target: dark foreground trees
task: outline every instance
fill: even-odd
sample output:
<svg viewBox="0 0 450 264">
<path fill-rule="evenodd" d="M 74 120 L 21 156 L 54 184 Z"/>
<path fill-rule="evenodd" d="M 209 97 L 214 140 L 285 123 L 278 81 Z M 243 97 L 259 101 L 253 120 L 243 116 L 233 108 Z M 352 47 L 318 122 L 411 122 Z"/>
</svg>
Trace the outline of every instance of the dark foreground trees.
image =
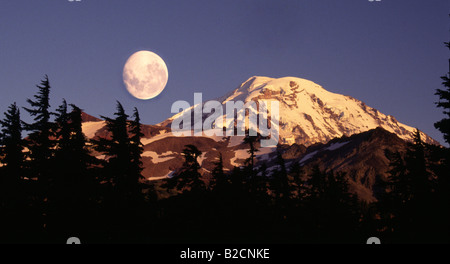
<svg viewBox="0 0 450 264">
<path fill-rule="evenodd" d="M 77 234 L 93 241 L 112 241 L 114 232 L 119 237 L 129 241 L 129 237 L 136 237 L 132 231 L 142 227 L 148 214 L 144 213 L 143 222 L 138 221 L 140 214 L 134 212 L 147 212 L 142 206 L 144 199 L 141 189 L 142 168 L 141 155 L 143 151 L 141 140 L 142 134 L 139 114 L 136 108 L 133 114 L 133 120 L 129 121 L 119 102 L 115 120 L 107 118 L 110 137 L 89 142 L 82 130 L 82 109 L 65 101 L 52 113 L 50 106 L 50 83 L 47 75 L 38 87 L 38 91 L 33 100 L 28 100 L 30 107 L 25 109 L 34 120 L 30 124 L 22 122 L 20 118 L 20 112 L 16 104 L 11 105 L 0 123 L 2 127 L 0 135 L 0 226 L 1 242 L 62 242 L 69 237 Z M 98 160 L 93 152 L 94 148 L 105 152 L 96 155 L 104 155 L 108 159 Z M 22 140 L 23 127 L 29 134 Z"/>
<path fill-rule="evenodd" d="M 439 96 L 439 100 L 436 104 L 438 108 L 443 108 L 443 112 L 445 116 L 443 119 L 435 123 L 435 127 L 442 133 L 446 142 L 450 144 L 450 69 L 448 74 L 441 77 L 443 81 L 443 85 L 446 89 L 437 89 L 435 95 Z M 446 46 L 450 49 L 450 42 L 446 42 Z"/>
<path fill-rule="evenodd" d="M 142 168 L 141 155 L 143 151 L 141 140 L 142 137 L 140 117 L 136 108 L 133 115 L 134 121 L 129 121 L 124 109 L 120 102 L 117 102 L 115 118 L 102 117 L 106 120 L 107 128 L 110 134 L 107 138 L 102 138 L 93 141 L 96 150 L 105 156 L 103 164 L 103 180 L 108 182 L 113 190 L 114 198 L 123 201 L 127 201 L 132 200 L 140 196 L 141 190 L 139 182 L 142 178 Z"/>
<path fill-rule="evenodd" d="M 2 186 L 17 186 L 23 176 L 22 173 L 24 158 L 23 150 L 24 148 L 24 142 L 22 138 L 22 126 L 20 116 L 20 111 L 15 103 L 13 103 L 5 114 L 5 119 L 0 121 L 0 123 L 3 128 L 0 135 L 0 145 L 3 146 L 0 153 L 0 157 L 3 157 L 2 162 L 3 163 L 2 170 L 3 175 L 2 180 Z"/>
</svg>

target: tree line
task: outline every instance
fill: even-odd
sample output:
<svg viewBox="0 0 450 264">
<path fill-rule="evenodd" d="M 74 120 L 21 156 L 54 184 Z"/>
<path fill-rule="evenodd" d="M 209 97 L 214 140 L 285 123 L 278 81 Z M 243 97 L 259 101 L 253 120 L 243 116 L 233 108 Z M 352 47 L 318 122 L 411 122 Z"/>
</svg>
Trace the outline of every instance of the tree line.
<svg viewBox="0 0 450 264">
<path fill-rule="evenodd" d="M 50 106 L 50 82 L 46 75 L 37 87 L 38 91 L 34 98 L 26 100 L 29 106 L 23 108 L 32 118 L 33 122 L 27 123 L 21 120 L 21 109 L 14 102 L 8 109 L 0 123 L 2 127 L 0 135 L 1 149 L 0 187 L 2 216 L 0 220 L 5 239 L 17 240 L 33 238 L 37 241 L 53 241 L 57 237 L 79 232 L 89 224 L 89 218 L 98 214 L 98 209 L 112 208 L 117 205 L 124 207 L 140 199 L 141 193 L 142 163 L 140 158 L 143 151 L 141 126 L 139 112 L 135 107 L 131 122 L 119 101 L 114 118 L 103 117 L 110 136 L 96 140 L 88 140 L 82 130 L 82 109 L 63 100 L 60 106 L 52 113 Z M 92 154 L 93 150 L 105 156 L 105 159 L 98 159 Z M 27 132 L 27 136 L 22 139 L 22 132 Z"/>
<path fill-rule="evenodd" d="M 161 181 L 147 182 L 142 179 L 142 127 L 138 110 L 135 108 L 131 116 L 127 115 L 122 105 L 117 101 L 114 118 L 104 117 L 108 136 L 88 140 L 82 130 L 82 109 L 65 101 L 52 113 L 50 105 L 50 84 L 47 75 L 38 86 L 38 93 L 26 102 L 30 106 L 22 108 L 34 119 L 30 124 L 21 120 L 21 109 L 13 102 L 0 122 L 1 127 L 0 140 L 0 242 L 34 242 L 63 243 L 68 237 L 75 236 L 89 243 L 176 243 L 191 242 L 247 243 L 363 243 L 370 237 L 377 236 L 385 243 L 448 243 L 450 236 L 450 182 L 449 177 L 450 157 L 448 148 L 424 144 L 417 129 L 413 142 L 408 143 L 406 153 L 387 153 L 391 163 L 388 179 L 378 183 L 380 191 L 377 203 L 365 203 L 349 190 L 348 175 L 342 172 L 322 171 L 317 167 L 308 170 L 295 161 L 290 167 L 278 151 L 275 169 L 270 172 L 265 165 L 255 168 L 255 160 L 259 136 L 246 136 L 244 140 L 249 150 L 245 165 L 226 172 L 221 153 L 211 173 L 211 178 L 207 183 L 198 160 L 202 153 L 195 145 L 186 145 L 182 153 L 185 162 L 173 177 Z M 450 74 L 442 77 L 445 89 L 437 89 L 436 94 L 439 98 L 437 106 L 444 109 L 445 118 L 435 124 L 442 133 L 446 142 L 450 143 Z M 163 198 L 160 192 L 171 193 Z M 23 131 L 28 135 L 22 138 Z"/>
</svg>

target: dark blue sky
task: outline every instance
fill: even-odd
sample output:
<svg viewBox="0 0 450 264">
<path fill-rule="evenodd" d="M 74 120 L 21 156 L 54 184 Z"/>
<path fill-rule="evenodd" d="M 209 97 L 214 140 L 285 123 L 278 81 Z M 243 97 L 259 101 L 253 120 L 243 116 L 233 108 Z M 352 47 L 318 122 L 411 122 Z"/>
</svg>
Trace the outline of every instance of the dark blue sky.
<svg viewBox="0 0 450 264">
<path fill-rule="evenodd" d="M 45 74 L 49 75 L 52 87 L 52 104 L 54 108 L 65 98 L 91 114 L 111 116 L 115 109 L 115 101 L 120 100 L 129 113 L 135 105 L 140 110 L 144 124 L 158 123 L 171 116 L 170 107 L 174 101 L 182 99 L 193 102 L 193 92 L 203 92 L 205 100 L 216 98 L 235 88 L 242 82 L 255 75 L 274 77 L 293 76 L 312 80 L 330 91 L 355 97 L 386 114 L 394 115 L 400 122 L 419 128 L 441 142 L 443 137 L 432 125 L 443 116 L 433 103 L 438 99 L 434 94 L 435 88 L 442 88 L 440 77 L 448 71 L 449 51 L 442 43 L 449 40 L 450 0 L 383 0 L 379 2 L 364 0 L 219 0 L 128 0 L 84 0 L 72 3 L 67 0 L 1 0 L 0 5 L 0 110 L 2 114 L 13 101 L 27 107 L 25 100 L 36 94 L 35 86 Z M 162 94 L 150 101 L 141 101 L 128 94 L 122 80 L 123 65 L 129 56 L 139 50 L 149 50 L 158 54 L 166 61 L 169 71 L 168 85 Z M 28 118 L 23 111 L 23 119 Z"/>
</svg>

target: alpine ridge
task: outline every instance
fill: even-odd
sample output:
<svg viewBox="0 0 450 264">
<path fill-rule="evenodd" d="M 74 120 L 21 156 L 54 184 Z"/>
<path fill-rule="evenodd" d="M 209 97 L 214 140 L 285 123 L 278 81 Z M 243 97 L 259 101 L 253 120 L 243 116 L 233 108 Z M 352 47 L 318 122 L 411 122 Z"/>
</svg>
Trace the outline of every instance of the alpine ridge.
<svg viewBox="0 0 450 264">
<path fill-rule="evenodd" d="M 323 170 L 343 171 L 350 176 L 350 189 L 361 199 L 368 201 L 377 201 L 376 182 L 385 179 L 389 169 L 389 153 L 404 152 L 408 141 L 412 141 L 415 128 L 398 122 L 393 116 L 386 115 L 358 100 L 351 97 L 329 92 L 316 83 L 301 78 L 287 77 L 276 79 L 265 77 L 252 77 L 234 90 L 222 97 L 215 99 L 225 105 L 227 101 L 278 100 L 280 108 L 279 143 L 277 147 L 262 148 L 257 144 L 258 151 L 255 158 L 255 168 L 259 173 L 268 175 L 277 169 L 277 152 L 281 153 L 288 167 L 297 163 L 307 171 L 318 165 Z M 144 169 L 142 173 L 147 180 L 156 180 L 168 178 L 177 173 L 178 169 L 182 167 L 184 158 L 182 153 L 185 145 L 191 144 L 196 146 L 203 154 L 197 159 L 201 167 L 200 171 L 206 183 L 221 154 L 225 172 L 230 172 L 235 167 L 243 167 L 248 156 L 249 145 L 245 144 L 243 136 L 194 136 L 176 137 L 171 132 L 171 124 L 174 119 L 188 112 L 184 111 L 156 125 L 142 125 L 144 136 L 142 140 L 144 151 L 142 158 Z M 83 114 L 83 131 L 88 138 L 109 137 L 103 120 Z M 421 132 L 421 138 L 426 143 L 439 145 L 434 139 Z M 190 107 L 201 107 L 204 103 Z M 97 158 L 105 158 L 99 154 Z M 264 166 L 266 171 L 260 171 Z M 209 116 L 204 114 L 203 119 Z"/>
<path fill-rule="evenodd" d="M 245 102 L 262 99 L 267 100 L 276 100 L 280 102 L 280 120 L 279 124 L 280 144 L 301 144 L 308 146 L 318 142 L 324 143 L 336 137 L 349 136 L 380 127 L 397 135 L 401 138 L 408 141 L 412 140 L 415 128 L 398 122 L 396 118 L 390 115 L 386 115 L 374 108 L 368 106 L 363 102 L 352 97 L 334 93 L 327 91 L 321 86 L 309 80 L 293 77 L 274 78 L 253 76 L 225 96 L 215 99 L 223 104 L 225 109 L 225 103 L 229 101 L 241 101 Z M 159 124 L 168 128 L 174 119 L 184 113 L 180 113 Z M 438 145 L 437 141 L 425 134 L 421 133 L 424 142 Z M 200 104 L 190 108 L 201 107 Z M 204 115 L 204 120 L 209 115 Z"/>
</svg>

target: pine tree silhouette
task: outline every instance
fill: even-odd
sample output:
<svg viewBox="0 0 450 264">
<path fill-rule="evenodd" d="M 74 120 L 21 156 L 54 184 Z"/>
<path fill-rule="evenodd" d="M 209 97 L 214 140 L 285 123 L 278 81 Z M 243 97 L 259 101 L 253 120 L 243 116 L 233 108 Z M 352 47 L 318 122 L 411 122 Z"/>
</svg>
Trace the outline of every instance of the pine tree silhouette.
<svg viewBox="0 0 450 264">
<path fill-rule="evenodd" d="M 41 184 L 46 185 L 50 180 L 51 159 L 53 156 L 53 148 L 55 144 L 54 139 L 53 141 L 51 131 L 53 124 L 50 119 L 52 114 L 50 111 L 50 91 L 51 87 L 49 81 L 47 74 L 43 80 L 42 80 L 40 85 L 37 85 L 38 90 L 38 94 L 34 96 L 35 100 L 27 99 L 27 101 L 31 107 L 29 108 L 23 107 L 34 119 L 34 123 L 30 124 L 23 122 L 24 129 L 31 132 L 28 137 L 29 141 L 28 147 L 31 161 L 30 167 L 32 168 L 32 177 L 37 177 Z"/>
<path fill-rule="evenodd" d="M 22 138 L 22 127 L 20 117 L 20 111 L 15 103 L 9 107 L 7 112 L 4 113 L 5 119 L 0 121 L 0 125 L 3 127 L 0 136 L 0 144 L 1 148 L 0 151 L 1 163 L 3 164 L 2 186 L 10 186 L 6 189 L 16 189 L 17 185 L 22 177 L 22 169 L 24 157 L 23 151 L 24 145 Z"/>
<path fill-rule="evenodd" d="M 219 153 L 219 159 L 218 161 L 214 163 L 215 167 L 212 171 L 212 175 L 215 182 L 214 190 L 217 192 L 221 192 L 228 187 L 229 181 L 227 176 L 224 172 L 224 168 L 223 161 L 222 153 Z"/>
<path fill-rule="evenodd" d="M 437 129 L 439 129 L 444 136 L 445 141 L 449 144 L 450 144 L 450 68 L 449 71 L 448 76 L 442 76 L 441 78 L 443 81 L 442 85 L 443 84 L 446 88 L 445 90 L 441 89 L 437 89 L 435 95 L 439 95 L 439 102 L 436 103 L 437 107 L 443 108 L 444 110 L 443 112 L 446 117 L 439 121 L 434 124 Z M 450 49 L 450 42 L 446 42 L 446 46 Z M 449 63 L 450 65 L 450 61 L 449 59 Z"/>
<path fill-rule="evenodd" d="M 87 176 L 89 168 L 95 163 L 95 159 L 90 155 L 90 151 L 87 145 L 87 139 L 82 130 L 82 110 L 75 105 L 71 104 L 72 111 L 68 113 L 68 105 L 64 99 L 62 105 L 56 110 L 57 112 L 55 122 L 55 136 L 58 139 L 55 152 L 55 169 L 57 172 L 56 180 L 63 189 L 74 190 L 72 191 L 64 191 L 68 196 L 73 197 L 80 193 L 79 188 L 88 181 Z"/>
<path fill-rule="evenodd" d="M 192 193 L 202 193 L 205 189 L 205 184 L 201 178 L 201 174 L 199 173 L 200 165 L 198 162 L 198 158 L 203 154 L 196 146 L 192 145 L 186 145 L 182 152 L 185 160 L 181 171 L 178 176 L 172 178 L 172 180 L 175 184 L 177 189 L 180 191 L 188 189 Z"/>
<path fill-rule="evenodd" d="M 66 150 L 69 148 L 71 132 L 70 130 L 69 123 L 70 117 L 68 111 L 68 107 L 67 103 L 65 99 L 64 98 L 62 103 L 56 111 L 56 116 L 53 131 L 54 129 L 54 133 L 57 140 L 57 149 L 60 150 Z M 68 156 L 64 157 L 68 159 Z"/>
<path fill-rule="evenodd" d="M 300 166 L 299 162 L 293 162 L 289 170 L 289 175 L 291 175 L 292 179 L 292 185 L 293 183 L 295 189 L 294 190 L 295 194 L 292 195 L 294 195 L 298 198 L 302 198 L 305 181 L 302 178 L 304 172 L 301 166 Z"/>
<path fill-rule="evenodd" d="M 22 129 L 20 118 L 20 111 L 14 102 L 4 114 L 5 118 L 0 121 L 2 128 L 0 132 L 0 216 L 0 234 L 0 242 L 5 243 L 9 243 L 20 240 L 22 237 L 18 235 L 17 230 L 24 230 L 24 225 L 35 219 L 26 214 L 29 201 L 27 200 L 28 190 L 25 179 L 24 156 L 23 150 L 24 148 L 24 142 L 21 135 Z"/>
<path fill-rule="evenodd" d="M 35 210 L 40 212 L 41 218 L 38 225 L 46 232 L 50 220 L 49 215 L 51 209 L 50 192 L 53 184 L 53 176 L 52 165 L 54 154 L 54 147 L 56 143 L 52 131 L 54 125 L 50 119 L 53 114 L 50 110 L 50 90 L 51 88 L 47 74 L 38 86 L 37 84 L 38 92 L 34 97 L 35 100 L 27 99 L 30 108 L 23 107 L 33 118 L 34 122 L 30 124 L 22 122 L 24 129 L 30 132 L 26 141 L 26 146 L 28 150 L 26 162 L 29 169 L 27 173 L 29 178 L 37 178 L 37 185 L 33 191 L 35 194 L 34 201 Z"/>
<path fill-rule="evenodd" d="M 387 201 L 391 206 L 386 208 L 390 214 L 394 215 L 392 219 L 388 215 L 387 225 L 393 236 L 394 240 L 406 242 L 424 242 L 429 238 L 427 234 L 431 224 L 429 217 L 434 214 L 433 203 L 435 188 L 435 182 L 429 171 L 426 156 L 426 145 L 422 142 L 418 128 L 414 134 L 414 142 L 408 144 L 408 148 L 404 158 L 398 153 L 395 155 L 391 163 L 390 177 L 388 183 L 390 191 L 387 195 Z"/>
<path fill-rule="evenodd" d="M 71 104 L 72 111 L 68 112 L 68 104 L 64 99 L 62 103 L 56 111 L 56 115 L 54 128 L 54 134 L 57 141 L 53 166 L 54 184 L 50 190 L 50 195 L 53 195 L 53 203 L 50 204 L 55 212 L 54 217 L 55 233 L 60 234 L 67 234 L 66 232 L 71 231 L 72 233 L 81 234 L 87 226 L 85 219 L 88 213 L 86 213 L 94 207 L 89 201 L 94 198 L 93 192 L 94 184 L 93 176 L 90 173 L 91 166 L 95 164 L 95 158 L 90 155 L 90 151 L 87 144 L 87 140 L 82 130 L 82 110 L 75 105 Z"/>
<path fill-rule="evenodd" d="M 142 133 L 139 114 L 136 108 L 134 111 L 133 118 L 130 122 L 121 103 L 117 102 L 115 118 L 102 117 L 106 122 L 106 127 L 109 133 L 107 137 L 92 140 L 95 150 L 105 155 L 105 161 L 101 170 L 103 175 L 102 178 L 101 193 L 103 204 L 101 217 L 110 223 L 105 227 L 114 240 L 134 242 L 141 237 L 142 231 L 145 228 L 139 223 L 137 219 L 145 219 L 150 213 L 146 211 L 154 207 L 143 208 L 140 180 L 142 171 L 141 154 L 143 150 L 141 142 Z"/>
<path fill-rule="evenodd" d="M 116 110 L 114 119 L 102 116 L 102 117 L 106 122 L 108 131 L 110 132 L 110 139 L 102 138 L 98 141 L 94 141 L 96 149 L 104 154 L 107 158 L 108 162 L 104 165 L 104 169 L 107 180 L 112 185 L 118 196 L 117 198 L 124 201 L 127 194 L 127 188 L 128 176 L 130 175 L 131 163 L 132 159 L 130 151 L 130 141 L 128 133 L 128 122 L 127 120 L 128 116 L 125 112 L 123 107 L 120 102 L 117 102 Z"/>
<path fill-rule="evenodd" d="M 277 150 L 277 161 L 278 169 L 272 176 L 271 184 L 271 188 L 273 192 L 276 196 L 276 199 L 284 200 L 284 201 L 290 197 L 291 193 L 290 182 L 289 184 L 288 173 L 286 167 L 286 165 L 281 153 Z"/>
<path fill-rule="evenodd" d="M 213 180 L 212 192 L 207 194 L 209 198 L 204 205 L 207 206 L 209 215 L 210 231 L 215 237 L 223 239 L 223 236 L 225 236 L 231 232 L 230 223 L 232 221 L 233 209 L 231 201 L 231 185 L 229 177 L 224 171 L 223 157 L 221 152 L 219 155 L 219 160 L 216 162 L 214 162 L 215 167 L 212 171 L 212 182 Z"/>
<path fill-rule="evenodd" d="M 330 215 L 328 224 L 329 226 L 329 233 L 331 234 L 333 241 L 344 242 L 348 239 L 348 241 L 353 241 L 360 235 L 357 231 L 359 227 L 360 216 L 361 212 L 357 197 L 355 194 L 350 193 L 348 180 L 345 173 L 341 172 L 335 173 L 330 172 L 327 176 L 327 180 L 328 184 L 326 193 L 327 195 L 327 202 L 329 205 Z"/>
<path fill-rule="evenodd" d="M 291 186 L 288 177 L 288 173 L 285 162 L 280 151 L 277 151 L 277 162 L 278 168 L 273 174 L 270 181 L 270 188 L 275 200 L 275 211 L 278 216 L 280 221 L 285 221 L 288 217 L 288 215 L 291 209 Z"/>
<path fill-rule="evenodd" d="M 306 199 L 306 204 L 311 230 L 308 230 L 309 235 L 313 241 L 340 243 L 353 240 L 356 235 L 357 225 L 359 219 L 359 215 L 357 203 L 357 198 L 349 192 L 347 179 L 343 173 L 334 174 L 333 172 L 324 173 L 316 166 L 311 174 L 309 184 L 309 194 Z"/>
<path fill-rule="evenodd" d="M 130 123 L 130 132 L 132 135 L 130 139 L 130 147 L 131 165 L 130 172 L 129 176 L 127 180 L 127 186 L 129 193 L 130 197 L 139 197 L 142 192 L 140 180 L 144 178 L 142 175 L 143 165 L 141 158 L 141 156 L 144 150 L 142 145 L 141 139 L 144 135 L 142 132 L 142 127 L 138 110 L 134 107 L 133 118 L 134 118 Z"/>
<path fill-rule="evenodd" d="M 71 156 L 74 163 L 73 167 L 79 170 L 75 169 L 75 174 L 84 175 L 87 171 L 92 165 L 96 165 L 96 159 L 91 156 L 91 151 L 88 146 L 88 141 L 85 135 L 82 130 L 82 110 L 74 104 L 70 104 L 72 110 L 69 115 L 69 122 L 68 124 L 71 132 L 70 135 L 70 148 L 72 152 Z M 84 181 L 81 179 L 82 183 Z"/>
<path fill-rule="evenodd" d="M 434 158 L 438 165 L 432 170 L 437 174 L 438 189 L 437 187 L 438 202 L 435 204 L 441 208 L 450 208 L 450 192 L 447 191 L 450 189 L 450 178 L 448 174 L 450 170 L 450 149 L 448 148 L 435 148 L 432 151 Z M 446 142 L 450 145 L 450 58 L 449 60 L 449 71 L 447 75 L 441 77 L 445 89 L 437 89 L 435 95 L 439 96 L 439 101 L 436 103 L 437 107 L 442 108 L 445 116 L 442 120 L 438 121 L 434 125 L 443 135 Z M 446 242 L 450 236 L 450 226 L 446 223 L 450 222 L 450 211 L 441 209 L 441 215 L 436 216 L 438 223 L 433 223 L 433 225 L 440 229 L 441 237 L 440 241 Z M 445 44 L 450 50 L 450 42 L 446 42 Z"/>
<path fill-rule="evenodd" d="M 256 143 L 259 141 L 258 136 L 251 136 L 252 133 L 248 130 L 247 131 L 246 135 L 244 138 L 244 143 L 249 145 L 249 149 L 248 152 L 250 155 L 250 157 L 244 162 L 249 165 L 249 168 L 252 175 L 250 176 L 253 176 L 254 171 L 254 162 L 256 154 L 259 150 L 257 148 Z"/>
<path fill-rule="evenodd" d="M 3 127 L 0 133 L 0 210 L 0 215 L 3 215 L 0 219 L 0 233 L 4 233 L 3 230 L 9 230 L 14 223 L 18 221 L 16 219 L 8 217 L 8 212 L 13 211 L 20 216 L 20 210 L 23 209 L 23 202 L 25 194 L 22 187 L 23 181 L 23 160 L 24 156 L 22 152 L 23 148 L 23 142 L 21 134 L 22 130 L 20 118 L 20 112 L 15 103 L 8 107 L 8 111 L 4 113 L 5 118 L 0 121 L 0 125 Z"/>
</svg>

